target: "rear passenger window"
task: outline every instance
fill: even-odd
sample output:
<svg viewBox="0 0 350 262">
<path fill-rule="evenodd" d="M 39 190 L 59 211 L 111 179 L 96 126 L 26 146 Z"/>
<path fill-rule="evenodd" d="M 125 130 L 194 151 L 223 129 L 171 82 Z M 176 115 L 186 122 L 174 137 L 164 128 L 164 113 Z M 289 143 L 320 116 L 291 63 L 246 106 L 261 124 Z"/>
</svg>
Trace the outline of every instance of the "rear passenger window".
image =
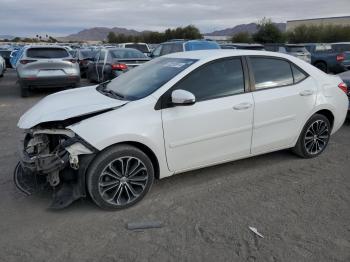
<svg viewBox="0 0 350 262">
<path fill-rule="evenodd" d="M 213 62 L 203 66 L 197 70 L 193 72 L 178 84 L 177 83 L 176 89 L 182 89 L 190 92 L 194 94 L 196 98 L 196 101 L 201 101 L 211 99 L 242 93 L 244 92 L 244 77 L 240 58 L 234 58 L 232 59 L 226 59 Z"/>
<path fill-rule="evenodd" d="M 293 84 L 293 77 L 291 67 L 289 62 L 281 59 L 267 58 L 263 58 L 251 57 L 250 60 L 255 80 L 255 89 L 258 90 L 269 88 L 276 87 L 284 86 Z"/>
<path fill-rule="evenodd" d="M 308 76 L 305 73 L 298 69 L 295 65 L 291 64 L 294 80 L 294 83 L 296 83 L 300 82 L 306 78 Z"/>
</svg>

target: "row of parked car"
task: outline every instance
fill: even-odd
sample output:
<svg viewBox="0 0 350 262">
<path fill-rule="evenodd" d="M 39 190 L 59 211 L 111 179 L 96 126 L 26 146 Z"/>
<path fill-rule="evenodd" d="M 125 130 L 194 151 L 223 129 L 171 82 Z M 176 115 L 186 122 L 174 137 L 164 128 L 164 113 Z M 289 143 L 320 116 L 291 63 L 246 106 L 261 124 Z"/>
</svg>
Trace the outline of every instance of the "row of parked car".
<svg viewBox="0 0 350 262">
<path fill-rule="evenodd" d="M 340 73 L 350 69 L 350 43 L 318 44 L 269 44 L 263 45 L 259 44 L 229 43 L 219 45 L 216 41 L 202 40 L 193 40 L 175 39 L 170 41 L 156 45 L 151 46 L 145 43 L 126 43 L 122 44 L 105 46 L 74 47 L 54 45 L 36 46 L 29 45 L 21 47 L 16 47 L 12 49 L 0 49 L 0 57 L 2 56 L 6 59 L 0 59 L 0 76 L 2 76 L 7 67 L 11 67 L 16 68 L 22 96 L 28 96 L 31 89 L 35 87 L 74 87 L 78 85 L 81 78 L 86 78 L 93 83 L 98 83 L 110 80 L 129 70 L 134 68 L 154 58 L 172 53 L 198 50 L 219 49 L 237 49 L 264 50 L 285 53 L 292 55 L 312 64 L 327 73 Z"/>
</svg>

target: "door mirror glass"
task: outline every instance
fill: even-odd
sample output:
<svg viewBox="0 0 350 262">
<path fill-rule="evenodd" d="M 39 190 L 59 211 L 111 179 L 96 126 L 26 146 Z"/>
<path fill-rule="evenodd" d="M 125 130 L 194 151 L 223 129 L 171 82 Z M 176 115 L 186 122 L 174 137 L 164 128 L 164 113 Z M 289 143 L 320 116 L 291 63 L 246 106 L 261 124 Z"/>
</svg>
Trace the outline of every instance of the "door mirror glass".
<svg viewBox="0 0 350 262">
<path fill-rule="evenodd" d="M 193 94 L 190 92 L 184 90 L 178 89 L 179 90 L 174 90 L 171 94 L 171 100 L 174 105 L 193 105 L 196 101 L 194 94 Z"/>
</svg>

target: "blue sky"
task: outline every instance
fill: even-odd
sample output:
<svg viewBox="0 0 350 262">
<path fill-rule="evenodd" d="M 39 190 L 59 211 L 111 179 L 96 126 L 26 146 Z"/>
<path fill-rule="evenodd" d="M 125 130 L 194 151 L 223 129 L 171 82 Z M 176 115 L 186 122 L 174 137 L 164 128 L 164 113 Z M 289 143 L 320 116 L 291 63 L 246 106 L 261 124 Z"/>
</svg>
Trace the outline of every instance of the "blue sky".
<svg viewBox="0 0 350 262">
<path fill-rule="evenodd" d="M 121 27 L 138 30 L 163 30 L 169 27 L 183 26 L 194 23 L 203 33 L 235 26 L 238 24 L 255 22 L 263 17 L 270 17 L 276 22 L 284 22 L 288 20 L 297 19 L 350 15 L 350 0 L 248 0 L 244 1 L 228 0 L 204 0 L 200 1 L 180 0 L 64 0 L 56 1 L 44 0 L 0 0 L 0 35 L 33 36 L 37 34 L 49 34 L 55 36 L 64 36 L 90 27 Z"/>
</svg>

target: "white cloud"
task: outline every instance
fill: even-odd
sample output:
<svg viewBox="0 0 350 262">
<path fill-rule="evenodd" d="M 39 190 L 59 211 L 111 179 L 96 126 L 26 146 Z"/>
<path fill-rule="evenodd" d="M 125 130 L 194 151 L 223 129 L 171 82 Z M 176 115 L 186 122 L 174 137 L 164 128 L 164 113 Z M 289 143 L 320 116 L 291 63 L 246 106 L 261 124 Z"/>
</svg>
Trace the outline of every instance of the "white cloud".
<svg viewBox="0 0 350 262">
<path fill-rule="evenodd" d="M 0 34 L 25 35 L 34 35 L 38 33 L 47 33 L 55 35 L 64 35 L 77 32 L 81 29 L 100 26 L 109 27 L 124 27 L 139 30 L 163 30 L 169 27 L 183 26 L 193 24 L 199 27 L 203 33 L 234 26 L 243 23 L 255 22 L 263 17 L 270 17 L 277 22 L 284 22 L 291 19 L 308 18 L 347 15 L 346 11 L 350 10 L 350 0 L 344 0 L 263 0 L 238 1 L 230 0 L 211 1 L 207 0 L 198 1 L 182 0 L 173 1 L 169 0 L 64 0 L 57 1 L 36 0 L 0 0 Z"/>
</svg>

